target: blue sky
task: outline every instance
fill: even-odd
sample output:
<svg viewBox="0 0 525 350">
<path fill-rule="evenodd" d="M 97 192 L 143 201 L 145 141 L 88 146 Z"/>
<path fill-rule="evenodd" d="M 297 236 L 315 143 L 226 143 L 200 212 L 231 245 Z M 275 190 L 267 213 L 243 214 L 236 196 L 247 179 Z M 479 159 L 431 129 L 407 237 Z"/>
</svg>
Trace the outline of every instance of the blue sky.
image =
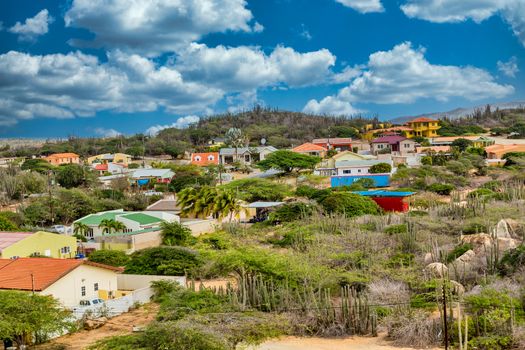
<svg viewBox="0 0 525 350">
<path fill-rule="evenodd" d="M 183 127 L 205 115 L 249 108 L 257 103 L 277 108 L 323 114 L 350 115 L 358 113 L 386 118 L 447 110 L 492 102 L 525 100 L 525 2 L 520 0 L 277 0 L 154 0 L 147 2 L 136 0 L 7 0 L 0 2 L 0 137 L 32 137 L 101 136 L 146 132 L 153 133 L 167 126 Z"/>
</svg>

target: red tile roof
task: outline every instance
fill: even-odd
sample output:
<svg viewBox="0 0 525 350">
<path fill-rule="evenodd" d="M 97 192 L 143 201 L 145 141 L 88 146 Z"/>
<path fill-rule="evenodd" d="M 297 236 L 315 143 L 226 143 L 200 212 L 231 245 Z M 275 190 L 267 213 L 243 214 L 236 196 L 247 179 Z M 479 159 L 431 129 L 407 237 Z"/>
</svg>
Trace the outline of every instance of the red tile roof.
<svg viewBox="0 0 525 350">
<path fill-rule="evenodd" d="M 74 153 L 54 153 L 56 154 L 52 154 L 44 158 L 79 158 L 79 155 Z"/>
<path fill-rule="evenodd" d="M 108 169 L 108 164 L 98 164 L 95 166 L 95 170 L 100 171 L 107 171 Z"/>
<path fill-rule="evenodd" d="M 120 272 L 119 268 L 78 259 L 31 258 L 19 258 L 17 259 L 0 259 L 0 289 L 23 290 L 29 290 L 42 291 L 58 280 L 63 277 L 76 268 L 83 264 Z"/>
<path fill-rule="evenodd" d="M 30 232 L 0 232 L 0 252 L 1 254 L 2 250 L 10 246 L 15 243 L 24 239 L 32 235 L 34 233 Z"/>
<path fill-rule="evenodd" d="M 292 149 L 293 152 L 301 153 L 304 152 L 321 152 L 326 151 L 326 148 L 323 147 L 312 143 L 305 143 L 303 144 L 298 146 Z"/>
<path fill-rule="evenodd" d="M 433 119 L 425 117 L 421 117 L 409 121 L 408 123 L 426 122 L 437 122 L 438 120 Z"/>
<path fill-rule="evenodd" d="M 392 135 L 388 136 L 385 136 L 377 138 L 371 141 L 373 143 L 383 143 L 396 144 L 402 141 L 407 140 L 407 138 L 402 136 L 396 135 Z"/>
<path fill-rule="evenodd" d="M 192 164 L 200 166 L 205 166 L 213 164 L 218 165 L 219 163 L 219 153 L 217 152 L 204 152 L 200 153 L 192 153 L 191 158 L 191 164 Z"/>
<path fill-rule="evenodd" d="M 329 143 L 331 145 L 342 145 L 351 144 L 352 142 L 352 138 L 322 138 L 320 139 L 315 139 L 311 142 L 314 144 L 325 144 Z"/>
</svg>

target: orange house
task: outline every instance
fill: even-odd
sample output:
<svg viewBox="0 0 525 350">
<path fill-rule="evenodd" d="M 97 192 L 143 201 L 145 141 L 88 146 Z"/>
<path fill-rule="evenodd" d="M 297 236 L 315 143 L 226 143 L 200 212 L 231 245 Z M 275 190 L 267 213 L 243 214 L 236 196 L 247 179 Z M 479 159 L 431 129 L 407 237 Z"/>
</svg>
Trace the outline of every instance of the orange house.
<svg viewBox="0 0 525 350">
<path fill-rule="evenodd" d="M 192 153 L 191 158 L 191 164 L 199 166 L 218 165 L 219 163 L 219 153 L 217 152 L 204 152 L 202 153 Z"/>
<path fill-rule="evenodd" d="M 79 164 L 80 162 L 80 156 L 74 153 L 56 153 L 43 158 L 45 160 L 48 162 L 53 165 L 72 164 Z"/>
<path fill-rule="evenodd" d="M 505 145 L 499 144 L 495 145 L 494 145 L 486 147 L 485 150 L 487 154 L 487 158 L 490 159 L 501 159 L 506 153 L 517 152 L 525 152 L 525 144 L 507 144 Z"/>
<path fill-rule="evenodd" d="M 298 153 L 310 155 L 312 156 L 325 157 L 327 152 L 327 149 L 321 146 L 311 143 L 305 143 L 303 144 L 298 146 L 292 149 L 293 152 Z"/>
</svg>

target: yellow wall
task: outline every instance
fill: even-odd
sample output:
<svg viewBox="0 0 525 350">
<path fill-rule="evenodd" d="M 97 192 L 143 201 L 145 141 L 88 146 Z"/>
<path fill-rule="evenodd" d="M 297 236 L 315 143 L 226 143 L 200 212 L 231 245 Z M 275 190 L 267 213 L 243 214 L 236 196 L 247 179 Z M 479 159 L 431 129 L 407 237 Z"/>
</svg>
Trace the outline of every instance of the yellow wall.
<svg viewBox="0 0 525 350">
<path fill-rule="evenodd" d="M 428 138 L 437 136 L 437 131 L 441 128 L 438 121 L 433 121 L 431 122 L 408 122 L 407 124 L 414 130 L 415 136 L 420 136 Z"/>
<path fill-rule="evenodd" d="M 71 236 L 40 231 L 35 233 L 28 237 L 6 248 L 0 253 L 0 257 L 4 259 L 8 259 L 15 256 L 22 257 L 28 257 L 35 253 L 39 253 L 42 256 L 46 256 L 56 258 L 71 258 L 75 256 L 77 248 L 76 238 Z M 64 247 L 69 247 L 70 253 L 62 254 L 60 250 Z"/>
<path fill-rule="evenodd" d="M 113 163 L 126 164 L 126 165 L 130 163 L 131 161 L 131 156 L 126 154 L 120 153 L 115 153 L 114 156 Z M 107 163 L 107 161 L 101 159 L 106 155 L 109 155 L 107 154 L 101 154 L 99 155 L 93 156 L 88 158 L 87 160 L 88 164 L 92 164 L 97 160 L 103 161 L 103 162 Z"/>
</svg>

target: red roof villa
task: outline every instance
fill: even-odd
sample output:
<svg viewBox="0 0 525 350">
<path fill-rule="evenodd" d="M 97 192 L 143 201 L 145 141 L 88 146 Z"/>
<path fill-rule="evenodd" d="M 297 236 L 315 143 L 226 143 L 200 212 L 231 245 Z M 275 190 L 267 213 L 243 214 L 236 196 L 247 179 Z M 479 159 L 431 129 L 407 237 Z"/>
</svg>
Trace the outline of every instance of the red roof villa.
<svg viewBox="0 0 525 350">
<path fill-rule="evenodd" d="M 415 152 L 416 142 L 412 140 L 402 136 L 398 135 L 390 135 L 388 136 L 383 136 L 375 139 L 371 141 L 371 150 L 373 154 L 384 153 L 396 153 L 400 154 L 413 153 Z"/>
</svg>

